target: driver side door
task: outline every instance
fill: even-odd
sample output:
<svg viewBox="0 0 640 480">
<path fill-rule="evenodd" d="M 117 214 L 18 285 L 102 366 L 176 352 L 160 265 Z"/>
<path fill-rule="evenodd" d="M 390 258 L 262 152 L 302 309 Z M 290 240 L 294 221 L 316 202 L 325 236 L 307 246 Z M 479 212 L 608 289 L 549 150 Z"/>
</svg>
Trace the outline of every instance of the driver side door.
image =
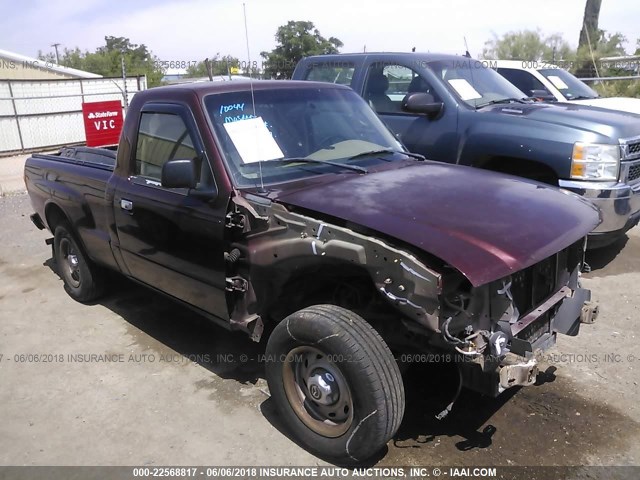
<svg viewBox="0 0 640 480">
<path fill-rule="evenodd" d="M 142 109 L 135 145 L 132 149 L 133 159 L 130 175 L 119 180 L 114 197 L 115 222 L 123 260 L 132 277 L 217 317 L 228 319 L 224 288 L 225 284 L 223 249 L 223 232 L 228 199 L 214 194 L 208 199 L 190 195 L 187 189 L 163 187 L 161 183 L 162 166 L 169 160 L 182 159 L 196 159 L 200 164 L 200 176 L 197 188 L 215 192 L 215 180 L 196 124 L 190 111 L 186 106 L 169 104 L 147 104 Z"/>
</svg>

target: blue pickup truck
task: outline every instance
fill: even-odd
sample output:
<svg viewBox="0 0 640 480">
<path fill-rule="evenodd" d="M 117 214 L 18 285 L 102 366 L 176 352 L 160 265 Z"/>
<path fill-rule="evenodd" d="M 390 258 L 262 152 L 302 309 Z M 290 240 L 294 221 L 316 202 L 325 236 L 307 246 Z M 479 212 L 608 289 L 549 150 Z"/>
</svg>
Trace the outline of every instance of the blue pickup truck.
<svg viewBox="0 0 640 480">
<path fill-rule="evenodd" d="M 315 56 L 300 60 L 292 79 L 326 81 L 348 85 L 368 101 L 385 123 L 410 150 L 433 160 L 472 166 L 511 174 L 558 186 L 587 198 L 601 209 L 602 223 L 589 235 L 589 248 L 605 247 L 637 224 L 640 218 L 640 116 L 582 105 L 534 103 L 493 69 L 490 61 L 481 61 L 462 56 L 412 53 L 364 53 Z"/>
</svg>

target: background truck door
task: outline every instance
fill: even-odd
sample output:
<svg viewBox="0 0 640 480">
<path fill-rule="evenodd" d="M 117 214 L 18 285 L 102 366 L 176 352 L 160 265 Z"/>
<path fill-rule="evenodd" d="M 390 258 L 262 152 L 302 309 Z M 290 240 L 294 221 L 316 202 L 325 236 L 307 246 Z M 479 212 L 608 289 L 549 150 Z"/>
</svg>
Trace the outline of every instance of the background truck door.
<svg viewBox="0 0 640 480">
<path fill-rule="evenodd" d="M 143 107 L 135 146 L 133 146 L 130 176 L 119 181 L 114 198 L 115 221 L 121 250 L 126 267 L 134 278 L 214 315 L 228 319 L 224 288 L 225 284 L 223 234 L 228 198 L 202 198 L 190 195 L 188 189 L 167 189 L 160 185 L 162 165 L 171 159 L 196 159 L 200 164 L 200 177 L 197 189 L 215 191 L 215 180 L 195 122 L 189 110 L 182 105 L 148 104 Z"/>
<path fill-rule="evenodd" d="M 431 94 L 436 102 L 443 102 L 442 98 L 433 87 L 433 83 L 427 79 L 424 73 L 404 65 L 385 61 L 372 63 L 368 68 L 363 88 L 363 96 L 397 137 L 405 144 L 410 151 L 425 155 L 428 159 L 451 162 L 456 158 L 457 142 L 457 108 L 445 104 L 442 112 L 437 117 L 431 118 L 424 115 L 403 112 L 401 108 L 402 101 L 408 93 L 420 92 Z"/>
</svg>

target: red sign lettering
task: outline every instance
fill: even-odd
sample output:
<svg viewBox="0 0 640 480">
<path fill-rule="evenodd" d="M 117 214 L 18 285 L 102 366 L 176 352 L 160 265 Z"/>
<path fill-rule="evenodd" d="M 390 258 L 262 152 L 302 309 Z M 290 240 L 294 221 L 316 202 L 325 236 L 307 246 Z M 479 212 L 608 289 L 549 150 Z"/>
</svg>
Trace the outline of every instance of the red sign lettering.
<svg viewBox="0 0 640 480">
<path fill-rule="evenodd" d="M 121 101 L 103 101 L 99 102 L 83 103 L 82 106 L 86 140 L 87 146 L 94 147 L 113 145 L 118 143 L 123 123 L 123 113 Z"/>
</svg>

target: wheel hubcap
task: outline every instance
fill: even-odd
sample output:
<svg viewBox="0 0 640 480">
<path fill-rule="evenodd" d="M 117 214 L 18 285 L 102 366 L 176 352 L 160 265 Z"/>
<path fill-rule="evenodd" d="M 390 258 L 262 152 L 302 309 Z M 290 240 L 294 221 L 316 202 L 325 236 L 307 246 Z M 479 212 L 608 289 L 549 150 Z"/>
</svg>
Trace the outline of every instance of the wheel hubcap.
<svg viewBox="0 0 640 480">
<path fill-rule="evenodd" d="M 60 244 L 60 248 L 62 256 L 62 273 L 68 283 L 75 288 L 79 287 L 81 283 L 79 264 L 79 259 L 76 251 L 69 239 L 63 238 Z"/>
<path fill-rule="evenodd" d="M 319 368 L 314 371 L 307 381 L 307 388 L 312 399 L 316 402 L 322 405 L 334 405 L 339 399 L 340 394 L 338 385 L 334 377 L 329 371 Z"/>
<path fill-rule="evenodd" d="M 290 351 L 283 364 L 283 382 L 286 395 L 289 403 L 300 420 L 308 427 L 320 435 L 327 437 L 337 437 L 344 434 L 349 428 L 353 421 L 353 402 L 350 390 L 345 378 L 339 367 L 328 359 L 326 354 L 317 348 L 309 346 L 301 346 Z"/>
</svg>

